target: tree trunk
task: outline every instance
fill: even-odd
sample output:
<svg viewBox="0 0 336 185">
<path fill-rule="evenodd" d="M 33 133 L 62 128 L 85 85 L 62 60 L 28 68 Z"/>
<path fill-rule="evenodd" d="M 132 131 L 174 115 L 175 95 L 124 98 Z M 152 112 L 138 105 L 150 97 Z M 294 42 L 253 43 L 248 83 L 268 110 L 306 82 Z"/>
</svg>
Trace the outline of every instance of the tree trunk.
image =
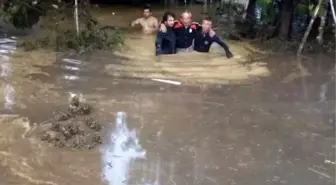
<svg viewBox="0 0 336 185">
<path fill-rule="evenodd" d="M 315 20 L 318 12 L 320 8 L 323 1 L 324 0 L 319 0 L 318 4 L 315 9 L 314 12 L 313 16 L 312 17 L 308 26 L 304 35 L 297 51 L 297 57 L 299 58 L 302 52 L 304 45 L 307 40 L 307 39 L 312 27 Z"/>
<path fill-rule="evenodd" d="M 249 2 L 247 6 L 245 18 L 248 23 L 249 21 L 252 25 L 255 21 L 255 13 L 254 9 L 255 9 L 256 0 L 249 0 Z"/>
<path fill-rule="evenodd" d="M 293 13 L 293 0 L 285 0 L 281 2 L 280 17 L 280 23 L 279 34 L 279 38 L 286 40 L 288 40 L 290 33 L 292 19 Z"/>
</svg>

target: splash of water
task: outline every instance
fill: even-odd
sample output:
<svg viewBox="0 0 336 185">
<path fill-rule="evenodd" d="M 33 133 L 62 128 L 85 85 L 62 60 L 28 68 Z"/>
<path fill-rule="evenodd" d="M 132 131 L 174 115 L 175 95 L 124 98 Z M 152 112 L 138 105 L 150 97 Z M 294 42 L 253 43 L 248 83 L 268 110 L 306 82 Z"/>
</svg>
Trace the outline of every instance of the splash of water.
<svg viewBox="0 0 336 185">
<path fill-rule="evenodd" d="M 135 130 L 129 130 L 127 126 L 126 119 L 126 112 L 118 112 L 115 124 L 115 129 L 110 133 L 108 144 L 104 148 L 102 157 L 103 161 L 103 171 L 104 179 L 111 185 L 127 185 L 129 182 L 129 175 L 130 165 L 133 160 L 140 159 L 144 159 L 146 156 L 146 151 L 142 148 L 136 135 Z"/>
<path fill-rule="evenodd" d="M 0 64 L 1 66 L 1 72 L 0 76 L 3 77 L 10 77 L 12 72 L 11 67 L 9 63 L 2 63 Z"/>
<path fill-rule="evenodd" d="M 4 105 L 5 109 L 9 109 L 8 110 L 12 109 L 12 107 L 15 103 L 14 100 L 14 96 L 15 90 L 14 92 L 14 87 L 9 84 L 7 84 L 4 89 L 5 100 Z"/>
<path fill-rule="evenodd" d="M 10 62 L 9 57 L 8 55 L 14 52 L 16 48 L 16 43 L 17 41 L 12 39 L 6 38 L 0 38 L 0 62 L 1 70 L 0 77 L 6 78 L 10 78 L 12 74 L 11 64 L 8 62 Z M 14 97 L 15 90 L 13 86 L 9 84 L 6 84 L 4 90 L 4 100 L 5 100 L 4 104 L 4 108 L 8 110 L 11 110 L 13 105 L 15 104 Z"/>
<path fill-rule="evenodd" d="M 76 95 L 78 97 L 80 102 L 85 102 L 86 100 L 83 95 L 82 93 L 81 93 L 67 92 L 69 93 L 69 98 L 68 99 L 69 103 Z"/>
</svg>

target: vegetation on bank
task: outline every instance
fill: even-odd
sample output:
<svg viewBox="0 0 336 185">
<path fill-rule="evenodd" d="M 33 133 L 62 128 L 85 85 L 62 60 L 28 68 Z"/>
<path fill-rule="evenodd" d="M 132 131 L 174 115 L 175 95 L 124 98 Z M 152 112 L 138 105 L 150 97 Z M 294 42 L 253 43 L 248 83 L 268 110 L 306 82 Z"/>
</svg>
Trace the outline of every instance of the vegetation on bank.
<svg viewBox="0 0 336 185">
<path fill-rule="evenodd" d="M 26 50 L 32 50 L 40 48 L 49 49 L 59 51 L 73 49 L 78 51 L 89 50 L 114 50 L 121 44 L 123 44 L 124 38 L 121 30 L 117 28 L 113 27 L 104 26 L 98 23 L 91 15 L 91 6 L 88 0 L 82 0 L 78 5 L 79 28 L 78 33 L 75 26 L 74 11 L 72 1 L 70 3 L 66 3 L 61 0 L 8 0 L 3 7 L 2 17 L 7 22 L 12 24 L 19 29 L 27 29 L 31 28 L 35 25 L 38 25 L 38 33 L 25 37 L 20 41 L 19 46 Z"/>
<path fill-rule="evenodd" d="M 298 54 L 301 53 L 301 49 L 304 44 L 306 49 L 313 45 L 317 48 L 324 48 L 328 51 L 335 51 L 335 29 L 336 23 L 335 14 L 332 1 L 328 0 L 311 0 L 313 1 L 301 0 L 248 0 L 249 3 L 245 12 L 242 4 L 233 3 L 230 1 L 227 3 L 223 2 L 217 10 L 216 12 L 217 22 L 219 30 L 225 30 L 225 36 L 235 39 L 248 38 L 263 41 L 273 39 L 279 39 L 290 44 L 288 45 L 295 46 L 298 50 Z M 307 40 L 312 44 L 305 44 Z"/>
</svg>

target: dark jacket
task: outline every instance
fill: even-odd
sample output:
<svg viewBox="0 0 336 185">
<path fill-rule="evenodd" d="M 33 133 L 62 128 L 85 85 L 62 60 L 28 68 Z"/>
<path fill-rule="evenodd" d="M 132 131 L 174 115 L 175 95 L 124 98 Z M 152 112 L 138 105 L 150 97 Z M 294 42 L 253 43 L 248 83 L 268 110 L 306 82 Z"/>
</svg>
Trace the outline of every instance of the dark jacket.
<svg viewBox="0 0 336 185">
<path fill-rule="evenodd" d="M 156 50 L 156 55 L 167 54 L 172 54 L 176 53 L 176 47 L 175 49 L 176 43 L 176 39 L 175 34 L 172 28 L 167 28 L 167 32 L 166 33 L 160 32 L 158 33 L 155 44 Z"/>
<path fill-rule="evenodd" d="M 196 34 L 196 30 L 200 28 L 198 24 L 194 23 L 193 22 L 190 26 L 186 27 L 180 22 L 176 22 L 173 27 L 176 37 L 176 48 L 189 48 L 192 44 Z"/>
<path fill-rule="evenodd" d="M 209 33 L 204 34 L 200 31 L 197 31 L 195 35 L 194 46 L 194 50 L 200 52 L 209 52 L 209 50 L 213 42 L 215 42 L 222 47 L 225 51 L 228 58 L 230 58 L 232 57 L 232 53 L 230 52 L 229 48 L 226 43 L 225 43 L 216 35 L 215 34 L 212 38 L 209 34 Z"/>
</svg>

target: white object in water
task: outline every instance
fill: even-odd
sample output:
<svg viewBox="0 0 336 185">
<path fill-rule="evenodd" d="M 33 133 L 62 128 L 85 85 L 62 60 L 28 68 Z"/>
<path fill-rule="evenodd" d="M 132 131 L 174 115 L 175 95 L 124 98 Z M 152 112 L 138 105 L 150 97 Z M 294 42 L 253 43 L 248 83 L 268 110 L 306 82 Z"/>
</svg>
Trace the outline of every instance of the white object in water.
<svg viewBox="0 0 336 185">
<path fill-rule="evenodd" d="M 336 163 L 332 161 L 328 160 L 323 161 L 326 163 L 324 164 L 331 164 L 335 165 Z"/>
<path fill-rule="evenodd" d="M 63 58 L 62 61 L 75 64 L 80 64 L 83 62 L 80 60 L 66 58 Z"/>
<path fill-rule="evenodd" d="M 156 81 L 166 83 L 177 85 L 181 85 L 181 82 L 169 80 L 159 79 L 154 78 L 154 79 L 151 80 Z"/>
<path fill-rule="evenodd" d="M 112 12 L 112 15 L 115 15 L 115 12 Z"/>
<path fill-rule="evenodd" d="M 65 75 L 64 74 L 63 79 L 68 80 L 77 80 L 80 78 L 78 76 L 72 75 Z"/>
<path fill-rule="evenodd" d="M 136 135 L 135 130 L 129 130 L 127 126 L 126 119 L 126 112 L 118 112 L 115 123 L 115 129 L 110 133 L 109 138 L 107 143 L 103 149 L 102 157 L 103 167 L 104 180 L 106 180 L 109 185 L 127 185 L 129 180 L 130 169 L 132 161 L 139 159 L 144 159 L 146 156 L 146 151 L 142 149 L 141 145 L 139 144 L 139 140 Z"/>
<path fill-rule="evenodd" d="M 85 101 L 84 97 L 82 93 L 77 94 L 72 92 L 68 92 L 69 94 L 68 102 L 69 101 L 71 101 L 73 97 L 74 98 L 76 95 L 78 97 L 80 102 L 84 102 Z"/>
<path fill-rule="evenodd" d="M 63 69 L 75 71 L 79 71 L 80 69 L 80 68 L 72 66 L 66 65 L 61 67 L 63 68 Z"/>
</svg>

